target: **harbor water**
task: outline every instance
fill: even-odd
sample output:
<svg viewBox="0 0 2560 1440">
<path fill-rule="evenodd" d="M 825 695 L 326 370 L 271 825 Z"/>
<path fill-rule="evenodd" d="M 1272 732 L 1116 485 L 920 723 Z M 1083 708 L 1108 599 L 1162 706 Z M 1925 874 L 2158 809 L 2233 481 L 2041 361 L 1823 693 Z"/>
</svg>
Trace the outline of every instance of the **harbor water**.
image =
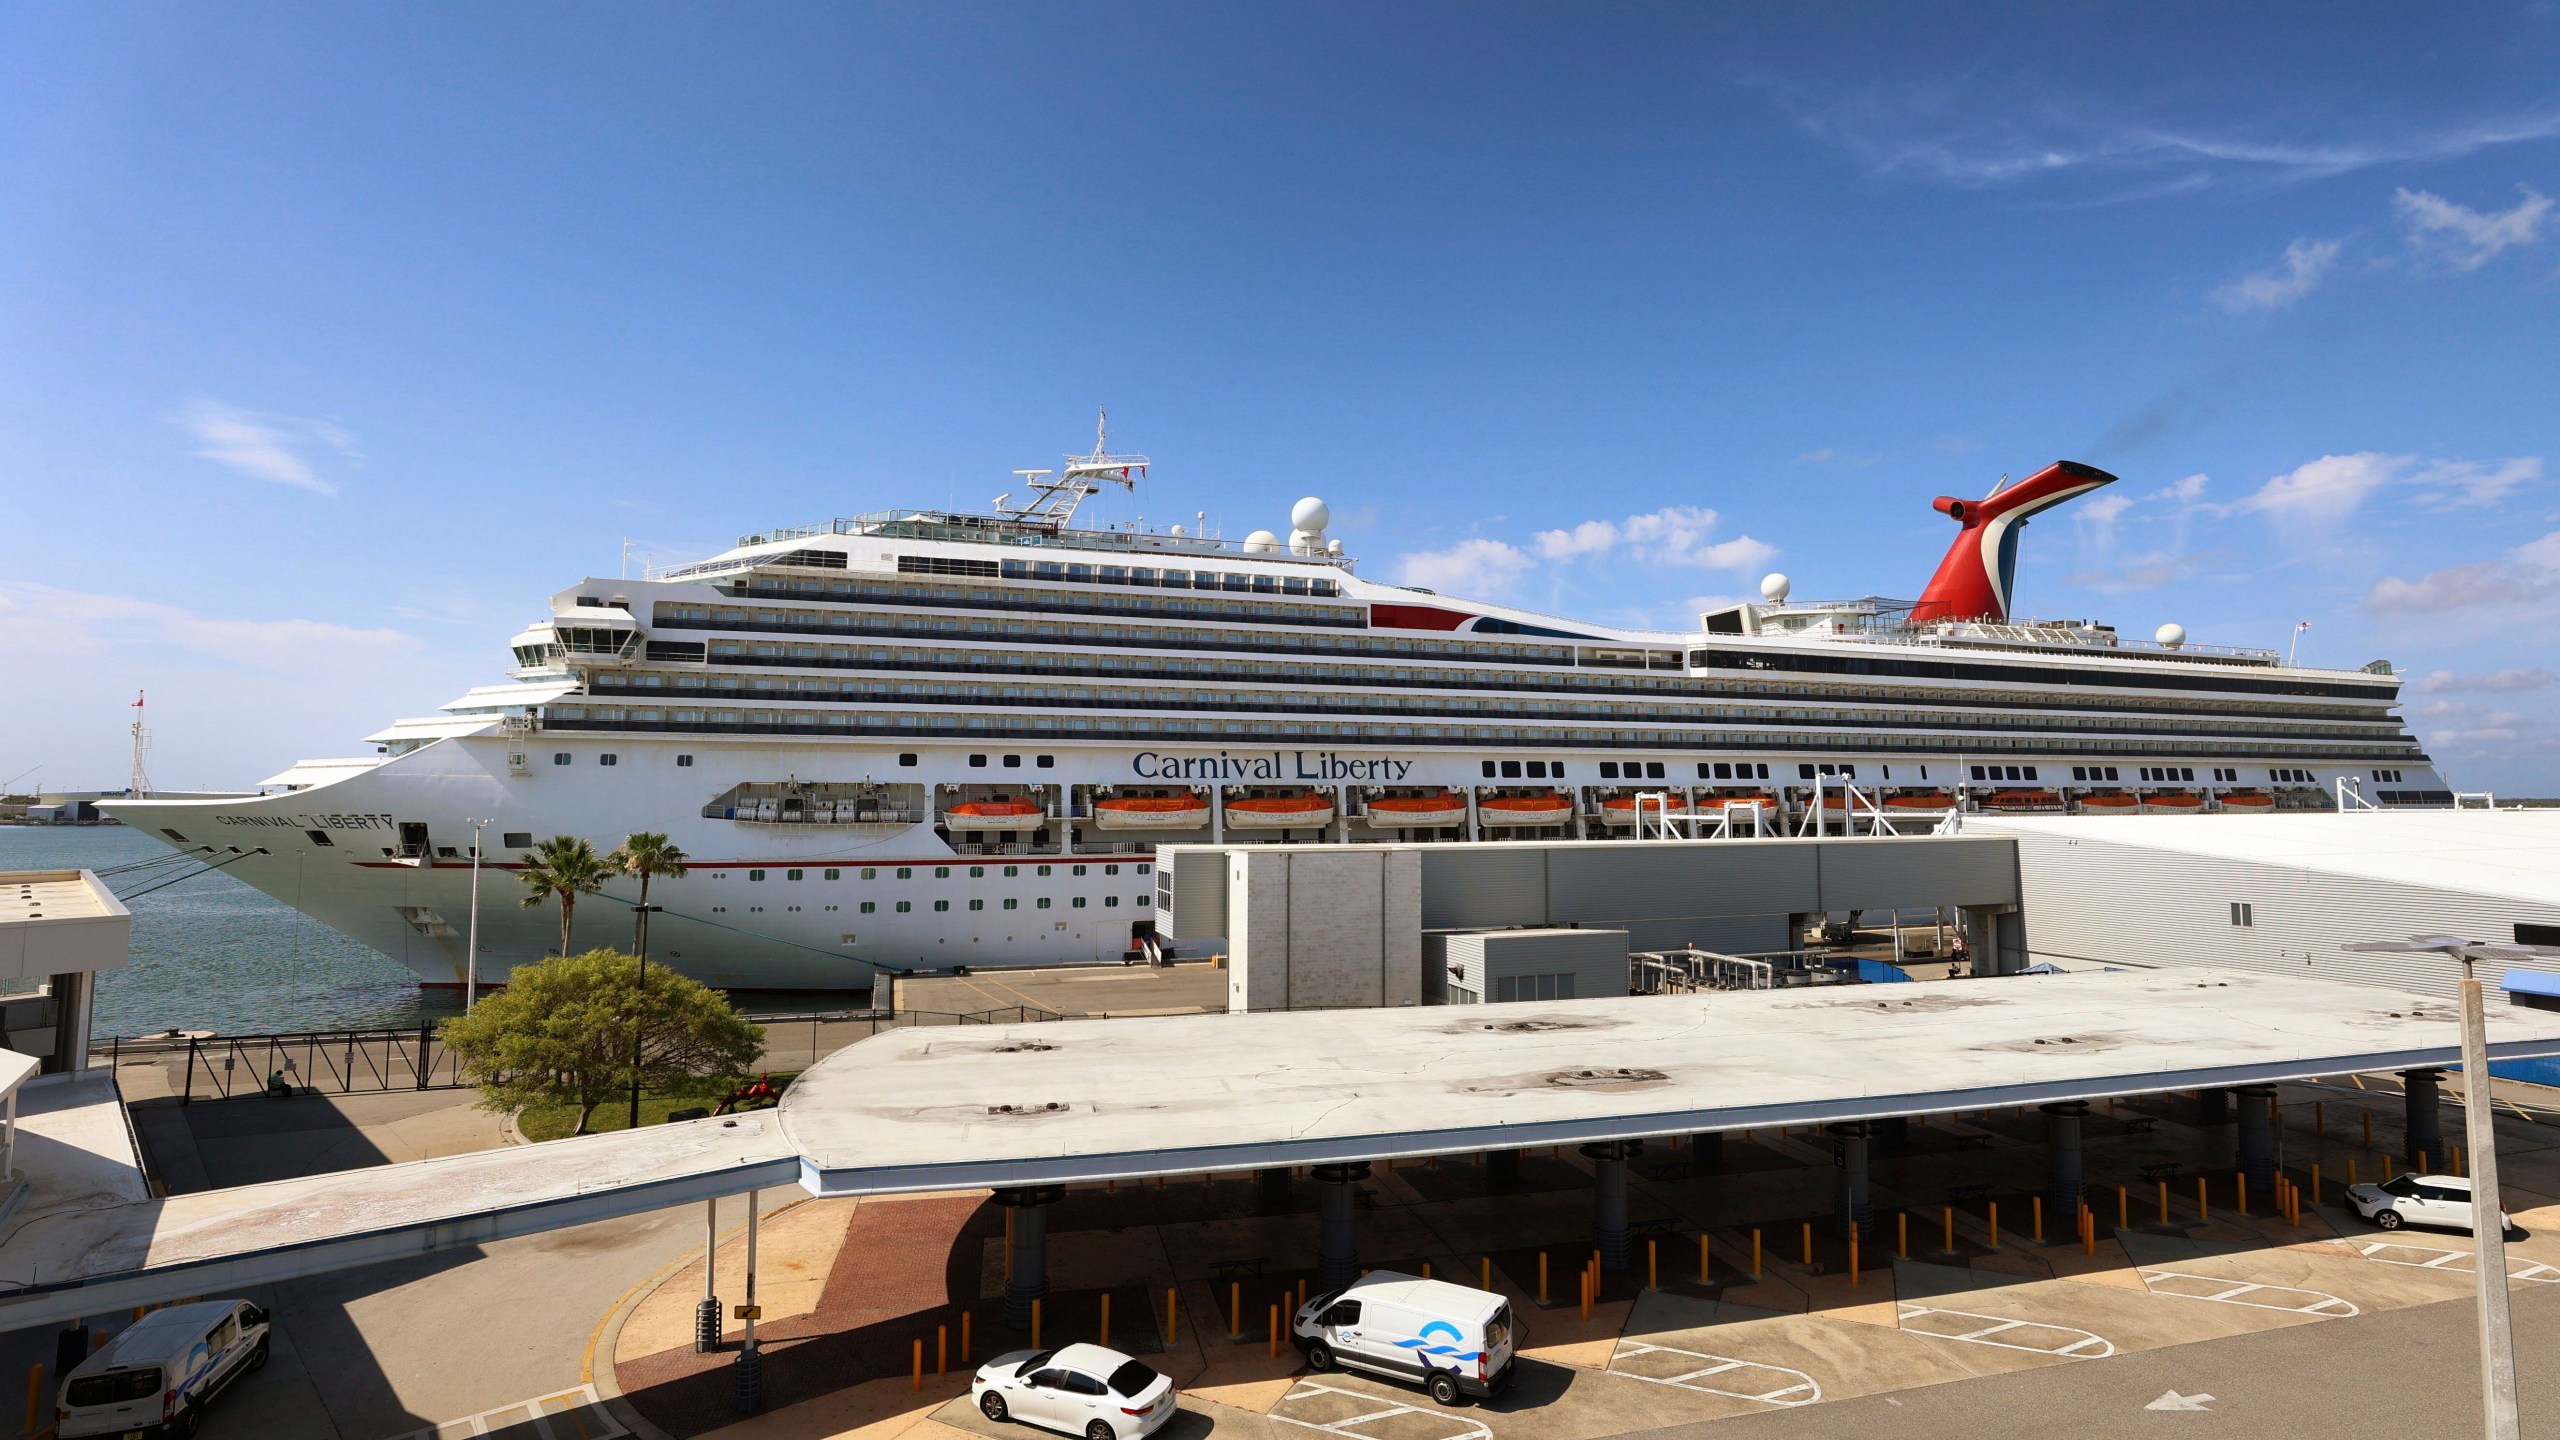
<svg viewBox="0 0 2560 1440">
<path fill-rule="evenodd" d="M 460 998 L 422 992 L 407 968 L 228 876 L 204 873 L 155 890 L 161 882 L 201 867 L 128 826 L 0 827 L 0 870 L 83 868 L 101 872 L 164 858 L 171 863 L 104 876 L 135 914 L 128 966 L 101 974 L 92 1031 L 97 1037 L 141 1035 L 179 1027 L 235 1034 L 414 1024 L 459 1011 Z"/>
</svg>

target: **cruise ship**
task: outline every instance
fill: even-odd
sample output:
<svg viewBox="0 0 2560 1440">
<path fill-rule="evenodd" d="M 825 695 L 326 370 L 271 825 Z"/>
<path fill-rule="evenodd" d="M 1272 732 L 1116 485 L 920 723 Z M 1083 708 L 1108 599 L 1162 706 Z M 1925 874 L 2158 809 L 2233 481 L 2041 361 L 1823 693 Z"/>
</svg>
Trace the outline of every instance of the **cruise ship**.
<svg viewBox="0 0 2560 1440">
<path fill-rule="evenodd" d="M 251 798 L 107 801 L 102 808 L 450 987 L 464 982 L 475 825 L 486 857 L 478 920 L 484 984 L 559 946 L 557 911 L 521 908 L 511 870 L 539 839 L 568 833 L 608 850 L 630 831 L 665 831 L 691 858 L 689 875 L 653 884 L 652 957 L 723 988 L 865 990 L 877 973 L 1127 959 L 1155 945 L 1153 853 L 1167 843 L 1465 841 L 1925 828 L 1955 811 L 2165 813 L 2452 804 L 2452 793 L 2397 713 L 2399 680 L 2382 661 L 2354 671 L 2294 667 L 2271 651 L 2192 644 L 2174 625 L 2141 642 L 2092 621 L 2016 619 L 2011 604 L 2020 532 L 2032 516 L 2113 481 L 2103 470 L 2061 461 L 1978 500 L 1936 499 L 1958 534 L 1917 601 L 1794 602 L 1783 576 L 1683 633 L 1588 624 L 1362 577 L 1316 498 L 1296 504 L 1289 529 L 1224 540 L 1196 526 L 1078 525 L 1085 501 L 1145 476 L 1147 457 L 1096 449 L 1017 480 L 984 514 L 905 509 L 747 535 L 726 553 L 638 580 L 593 577 L 563 590 L 512 643 L 511 677 L 371 736 L 372 755 L 299 762 Z M 578 909 L 576 946 L 627 945 L 635 885 L 620 881 Z"/>
</svg>

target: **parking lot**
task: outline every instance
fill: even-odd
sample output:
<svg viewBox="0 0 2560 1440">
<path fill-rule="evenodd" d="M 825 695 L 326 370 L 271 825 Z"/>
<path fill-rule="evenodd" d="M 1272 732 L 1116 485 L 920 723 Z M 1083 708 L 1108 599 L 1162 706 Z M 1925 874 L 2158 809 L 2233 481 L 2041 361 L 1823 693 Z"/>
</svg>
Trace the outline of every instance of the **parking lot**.
<svg viewBox="0 0 2560 1440">
<path fill-rule="evenodd" d="M 1271 1315 L 1313 1282 L 1315 1185 L 1303 1178 L 1175 1177 L 1159 1184 L 1077 1187 L 1053 1211 L 1042 1343 L 1102 1339 L 1103 1296 L 1111 1297 L 1109 1342 L 1174 1375 L 1187 1413 L 1167 1434 L 1344 1435 L 1389 1440 L 1606 1436 L 1733 1420 L 1784 1426 L 1867 1401 L 1899 1410 L 1912 1396 L 1955 1383 L 2134 1368 L 2170 1351 L 2200 1363 L 2218 1348 L 2326 1326 L 2361 1335 L 2400 1311 L 2467 1326 L 2473 1250 L 2465 1233 L 2411 1229 L 2385 1235 L 2338 1205 L 2347 1170 L 2372 1179 L 2400 1146 L 2401 1095 L 2387 1077 L 2282 1089 L 2281 1173 L 2307 1193 L 2299 1223 L 2238 1202 L 2233 1121 L 2181 1093 L 2097 1106 L 2083 1123 L 2092 1233 L 2056 1219 L 2036 1236 L 2046 1158 L 2036 1111 L 1937 1116 L 1873 1147 L 1873 1217 L 1855 1264 L 1832 1219 L 1835 1173 L 1828 1137 L 1806 1131 L 1734 1133 L 1701 1164 L 1681 1145 L 1649 1147 L 1631 1182 L 1634 1262 L 1606 1276 L 1585 1319 L 1576 1280 L 1590 1255 L 1591 1168 L 1572 1151 L 1527 1153 L 1508 1177 L 1471 1155 L 1375 1167 L 1358 1216 L 1362 1264 L 1493 1285 L 1525 1322 L 1518 1382 L 1495 1402 L 1442 1411 L 1415 1390 L 1350 1372 L 1306 1375 L 1285 1339 L 1272 1354 Z M 1000 1213 L 975 1193 L 891 1201 L 810 1202 L 806 1309 L 766 1322 L 771 1413 L 729 1426 L 724 1356 L 653 1345 L 679 1331 L 625 1328 L 613 1346 L 616 1379 L 632 1405 L 670 1433 L 775 1437 L 848 1433 L 1003 1434 L 967 1406 L 957 1345 L 965 1332 L 977 1359 L 1027 1342 L 1000 1328 L 1006 1246 Z M 2510 1208 L 2531 1234 L 2510 1249 L 2510 1283 L 2534 1305 L 2560 1290 L 2560 1127 L 2511 1109 L 2499 1121 Z M 2470 1403 L 2467 1359 L 2430 1382 L 2446 1403 Z M 665 1284 L 671 1312 L 701 1294 L 699 1267 Z M 2316 1164 L 2323 1203 L 2308 1202 Z"/>
</svg>

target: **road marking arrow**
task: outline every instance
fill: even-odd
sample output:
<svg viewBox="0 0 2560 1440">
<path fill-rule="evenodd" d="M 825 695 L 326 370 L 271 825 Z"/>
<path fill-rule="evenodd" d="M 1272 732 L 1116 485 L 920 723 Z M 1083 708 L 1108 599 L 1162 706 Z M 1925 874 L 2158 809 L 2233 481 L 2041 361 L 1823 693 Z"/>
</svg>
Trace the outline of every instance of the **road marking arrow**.
<svg viewBox="0 0 2560 1440">
<path fill-rule="evenodd" d="M 2144 1407 L 2149 1411 L 2186 1412 L 2206 1412 L 2214 1397 L 2209 1394 L 2183 1395 L 2172 1389 Z"/>
</svg>

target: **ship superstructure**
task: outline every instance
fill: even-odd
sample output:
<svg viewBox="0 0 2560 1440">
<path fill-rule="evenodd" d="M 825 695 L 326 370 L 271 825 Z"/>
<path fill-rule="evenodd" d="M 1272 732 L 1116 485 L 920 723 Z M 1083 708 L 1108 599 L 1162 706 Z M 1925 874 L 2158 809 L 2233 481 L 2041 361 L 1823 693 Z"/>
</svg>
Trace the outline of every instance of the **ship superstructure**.
<svg viewBox="0 0 2560 1440">
<path fill-rule="evenodd" d="M 2331 807 L 2344 786 L 2360 804 L 2451 804 L 2451 792 L 2400 719 L 2393 673 L 2293 668 L 2271 651 L 2192 645 L 2173 626 L 2140 643 L 2093 622 L 2013 619 L 2014 546 L 2025 515 L 2114 478 L 2067 462 L 1973 502 L 1940 500 L 1962 531 L 1921 600 L 1793 603 L 1783 576 L 1683 633 L 1590 625 L 1361 577 L 1318 500 L 1300 501 L 1290 529 L 1228 541 L 1193 527 L 1077 526 L 1082 500 L 1145 474 L 1147 457 L 1117 454 L 1098 444 L 1055 471 L 1027 471 L 987 514 L 901 509 L 745 536 L 719 556 L 637 580 L 591 579 L 566 589 L 514 640 L 511 678 L 372 736 L 373 756 L 299 763 L 256 799 L 112 802 L 107 808 L 184 850 L 240 851 L 226 871 L 403 961 L 431 985 L 461 982 L 473 818 L 484 820 L 489 865 L 564 832 L 608 847 L 633 830 L 664 830 L 693 858 L 690 875 L 653 886 L 652 954 L 709 983 L 832 991 L 867 987 L 876 971 L 1121 959 L 1153 933 L 1153 850 L 1166 842 L 1602 839 L 1739 814 L 1768 829 L 1866 827 L 1958 809 L 2167 813 Z M 556 915 L 519 909 L 502 883 L 480 911 L 484 980 L 557 946 Z M 619 886 L 579 911 L 579 945 L 629 942 Z"/>
</svg>

